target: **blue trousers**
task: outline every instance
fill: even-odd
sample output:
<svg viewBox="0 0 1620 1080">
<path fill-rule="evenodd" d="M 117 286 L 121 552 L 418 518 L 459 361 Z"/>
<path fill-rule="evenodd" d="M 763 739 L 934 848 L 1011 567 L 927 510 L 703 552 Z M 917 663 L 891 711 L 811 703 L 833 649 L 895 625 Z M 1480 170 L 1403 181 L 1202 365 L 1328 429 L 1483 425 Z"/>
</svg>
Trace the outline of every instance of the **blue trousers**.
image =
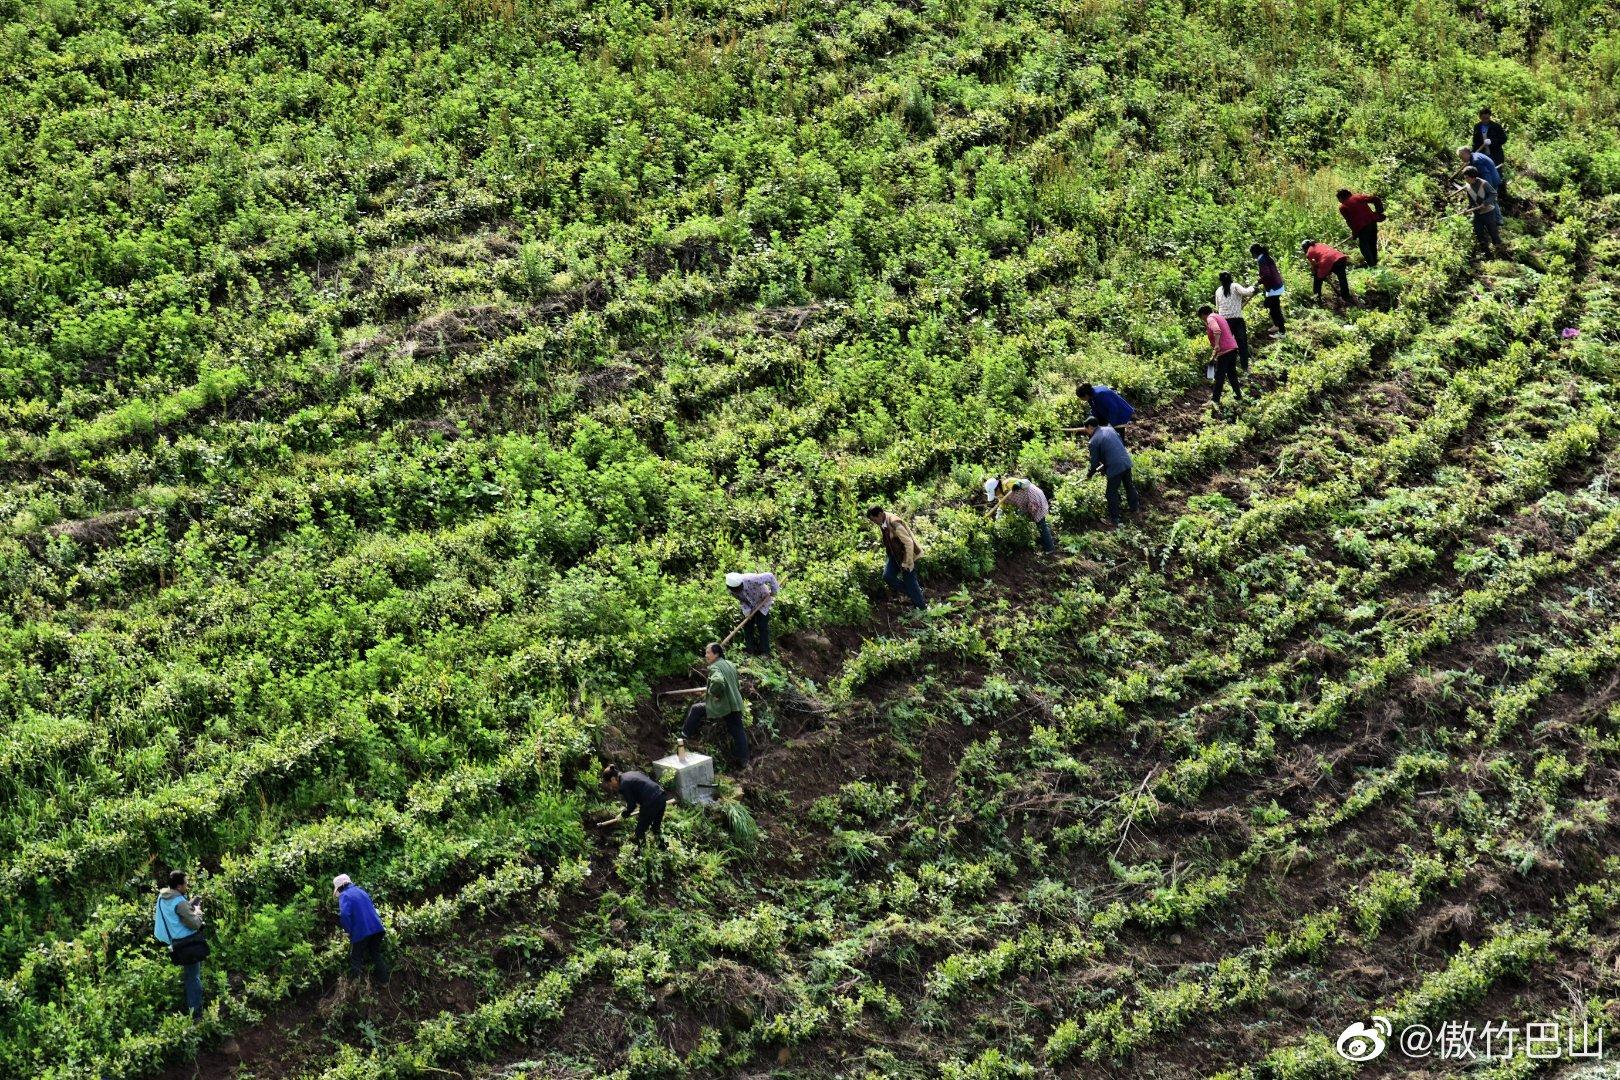
<svg viewBox="0 0 1620 1080">
<path fill-rule="evenodd" d="M 1054 536 L 1047 520 L 1043 519 L 1036 523 L 1042 547 L 1045 552 L 1050 553 L 1056 550 L 1056 545 Z"/>
<path fill-rule="evenodd" d="M 195 1017 L 201 1014 L 203 1003 L 203 987 L 201 979 L 201 962 L 180 966 L 186 1011 Z"/>
<path fill-rule="evenodd" d="M 909 598 L 914 607 L 920 610 L 926 608 L 926 603 L 915 568 L 908 570 L 902 569 L 897 559 L 891 555 L 887 560 L 883 574 L 883 578 L 890 588 L 903 593 Z"/>
</svg>

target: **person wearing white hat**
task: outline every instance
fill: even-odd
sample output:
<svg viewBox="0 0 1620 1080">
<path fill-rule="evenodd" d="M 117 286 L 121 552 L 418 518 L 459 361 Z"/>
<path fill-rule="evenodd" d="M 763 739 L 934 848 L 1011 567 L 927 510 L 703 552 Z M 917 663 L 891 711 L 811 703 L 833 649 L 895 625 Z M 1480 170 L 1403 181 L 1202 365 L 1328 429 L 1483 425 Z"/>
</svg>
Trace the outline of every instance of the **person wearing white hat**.
<svg viewBox="0 0 1620 1080">
<path fill-rule="evenodd" d="M 1004 506 L 1010 506 L 1028 516 L 1036 524 L 1042 549 L 1047 554 L 1052 554 L 1056 549 L 1055 539 L 1048 521 L 1049 503 L 1045 493 L 1030 480 L 1019 478 L 1001 478 L 991 477 L 982 482 L 987 504 L 992 504 L 995 518 L 999 519 Z"/>
<path fill-rule="evenodd" d="M 350 958 L 350 977 L 358 978 L 364 968 L 370 966 L 373 982 L 386 985 L 390 976 L 384 952 L 385 932 L 370 895 L 362 888 L 354 884 L 348 874 L 340 874 L 333 878 L 333 893 L 338 900 L 340 920 L 351 941 Z"/>
<path fill-rule="evenodd" d="M 769 612 L 779 589 L 778 578 L 770 572 L 748 574 L 733 571 L 725 576 L 726 589 L 739 601 L 744 622 L 743 631 L 744 646 L 752 655 L 767 656 L 770 650 Z"/>
</svg>

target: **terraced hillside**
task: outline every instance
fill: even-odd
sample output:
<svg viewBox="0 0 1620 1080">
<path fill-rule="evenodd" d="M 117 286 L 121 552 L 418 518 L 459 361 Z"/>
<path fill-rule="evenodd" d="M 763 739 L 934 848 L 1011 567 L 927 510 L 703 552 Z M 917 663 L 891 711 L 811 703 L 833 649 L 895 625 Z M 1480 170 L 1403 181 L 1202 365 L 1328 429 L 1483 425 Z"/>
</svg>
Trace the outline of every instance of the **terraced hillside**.
<svg viewBox="0 0 1620 1080">
<path fill-rule="evenodd" d="M 1620 11 L 1605 3 L 1074 0 L 650 5 L 429 0 L 155 5 L 65 2 L 7 8 L 0 257 L 0 672 L 0 1076 L 348 1078 L 686 1075 L 1288 1078 L 1462 1072 L 1468 1061 L 1344 1060 L 1333 1040 L 1352 1021 L 1605 1024 L 1620 1019 L 1620 487 Z M 672 810 L 662 853 L 599 830 L 598 763 L 640 765 L 668 751 L 676 717 L 654 692 L 691 684 L 694 653 L 733 619 L 720 574 L 758 565 L 784 576 L 778 655 L 743 663 L 758 760 L 712 811 Z M 1291 330 L 1255 359 L 1252 402 L 1211 416 L 1195 308 L 1260 239 L 1284 262 Z M 1511 128 L 1511 259 L 1476 260 L 1448 192 L 1453 150 L 1482 102 Z M 1113 533 L 1073 425 L 1076 379 L 1121 387 L 1143 411 L 1130 436 L 1147 512 Z M 1333 190 L 1381 190 L 1392 209 L 1380 268 L 1352 271 L 1355 305 L 1312 305 L 1298 241 L 1342 237 Z M 175 970 L 150 936 L 154 884 L 171 865 L 195 869 L 213 929 L 204 1021 L 181 1016 Z M 400 955 L 387 991 L 350 986 L 327 881 L 342 871 L 373 889 Z M 918 619 L 883 596 L 866 506 L 876 500 L 915 522 L 932 609 Z M 1027 522 L 984 520 L 977 485 L 988 470 L 1032 476 L 1054 495 L 1061 553 L 1038 558 Z M 1480 1071 L 1513 1078 L 1565 1065 L 1519 1048 Z"/>
</svg>

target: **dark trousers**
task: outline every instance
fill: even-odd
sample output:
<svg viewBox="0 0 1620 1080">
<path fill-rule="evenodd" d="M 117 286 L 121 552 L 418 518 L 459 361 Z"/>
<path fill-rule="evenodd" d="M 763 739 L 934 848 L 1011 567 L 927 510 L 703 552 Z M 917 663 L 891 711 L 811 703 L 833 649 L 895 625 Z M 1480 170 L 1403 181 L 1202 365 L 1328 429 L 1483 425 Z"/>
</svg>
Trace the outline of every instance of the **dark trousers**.
<svg viewBox="0 0 1620 1080">
<path fill-rule="evenodd" d="M 1330 272 L 1336 277 L 1340 295 L 1348 302 L 1351 298 L 1347 275 L 1348 263 L 1348 257 L 1339 260 L 1334 264 Z M 1315 296 L 1320 297 L 1326 278 L 1315 278 L 1313 284 Z"/>
<path fill-rule="evenodd" d="M 753 615 L 744 625 L 742 636 L 745 649 L 751 654 L 761 656 L 769 655 L 770 647 L 769 612 L 761 611 Z"/>
<path fill-rule="evenodd" d="M 1123 488 L 1130 511 L 1135 512 L 1140 509 L 1140 501 L 1138 491 L 1134 483 L 1131 469 L 1127 469 L 1118 475 L 1110 475 L 1106 477 L 1105 495 L 1110 520 L 1117 526 L 1121 520 L 1121 489 Z"/>
<path fill-rule="evenodd" d="M 1247 371 L 1249 367 L 1251 356 L 1246 320 L 1241 317 L 1230 317 L 1227 321 L 1238 346 L 1238 362 L 1242 370 Z"/>
<path fill-rule="evenodd" d="M 682 735 L 688 739 L 694 739 L 702 727 L 709 719 L 717 719 L 724 722 L 731 737 L 733 745 L 733 756 L 739 767 L 747 765 L 749 758 L 749 744 L 741 712 L 735 712 L 719 718 L 709 718 L 706 703 L 698 702 L 688 709 L 682 727 Z"/>
<path fill-rule="evenodd" d="M 887 559 L 882 578 L 890 588 L 907 596 L 915 608 L 920 610 L 925 608 L 926 604 L 917 573 L 915 569 L 906 570 L 901 567 L 898 559 L 891 554 Z"/>
<path fill-rule="evenodd" d="M 181 966 L 181 977 L 186 1011 L 195 1018 L 201 1016 L 204 993 L 201 978 L 201 962 Z"/>
<path fill-rule="evenodd" d="M 1264 302 L 1276 331 L 1280 333 L 1285 332 L 1285 322 L 1282 307 L 1282 295 L 1264 297 Z"/>
<path fill-rule="evenodd" d="M 1378 231 L 1377 222 L 1371 222 L 1357 234 L 1358 245 L 1365 265 L 1370 268 L 1376 267 L 1378 259 L 1377 245 L 1378 241 Z"/>
<path fill-rule="evenodd" d="M 1488 247 L 1493 246 L 1501 249 L 1502 245 L 1500 233 L 1500 218 L 1496 211 L 1473 214 L 1473 228 L 1476 242 Z"/>
<path fill-rule="evenodd" d="M 1242 394 L 1237 375 L 1237 365 L 1238 351 L 1234 350 L 1220 354 L 1214 361 L 1215 378 L 1212 401 L 1218 404 L 1221 399 L 1225 384 L 1230 383 L 1235 396 L 1241 400 Z"/>
<path fill-rule="evenodd" d="M 370 967 L 373 980 L 379 983 L 387 983 L 389 976 L 389 970 L 386 962 L 384 948 L 385 931 L 380 931 L 351 942 L 349 968 L 351 977 L 358 978 L 364 968 Z"/>
<path fill-rule="evenodd" d="M 1042 548 L 1045 552 L 1050 553 L 1056 550 L 1055 539 L 1048 520 L 1042 519 L 1036 523 Z"/>
<path fill-rule="evenodd" d="M 638 845 L 643 843 L 647 834 L 651 832 L 659 846 L 663 844 L 661 827 L 665 812 L 666 801 L 659 799 L 651 802 L 641 804 L 637 812 L 637 823 L 635 833 L 635 839 Z"/>
</svg>

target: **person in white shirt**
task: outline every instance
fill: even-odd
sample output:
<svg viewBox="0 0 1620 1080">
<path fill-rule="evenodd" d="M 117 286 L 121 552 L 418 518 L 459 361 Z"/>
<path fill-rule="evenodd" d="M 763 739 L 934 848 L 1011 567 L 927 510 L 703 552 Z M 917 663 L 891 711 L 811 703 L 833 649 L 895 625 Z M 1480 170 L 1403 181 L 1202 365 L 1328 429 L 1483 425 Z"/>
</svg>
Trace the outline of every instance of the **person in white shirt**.
<svg viewBox="0 0 1620 1080">
<path fill-rule="evenodd" d="M 1238 362 L 1242 371 L 1247 371 L 1250 363 L 1250 351 L 1246 321 L 1242 313 L 1247 300 L 1256 295 L 1258 289 L 1235 282 L 1233 275 L 1227 272 L 1220 272 L 1220 285 L 1214 292 L 1214 305 L 1217 313 L 1226 319 L 1237 342 L 1239 355 Z"/>
</svg>

